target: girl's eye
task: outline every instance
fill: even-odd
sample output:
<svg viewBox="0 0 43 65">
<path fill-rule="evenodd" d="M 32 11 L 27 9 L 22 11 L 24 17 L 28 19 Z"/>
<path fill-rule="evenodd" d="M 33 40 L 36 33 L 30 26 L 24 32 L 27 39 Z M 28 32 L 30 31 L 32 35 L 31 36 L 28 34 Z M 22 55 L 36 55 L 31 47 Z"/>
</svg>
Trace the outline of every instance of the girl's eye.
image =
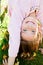
<svg viewBox="0 0 43 65">
<path fill-rule="evenodd" d="M 34 33 L 36 31 L 31 31 Z"/>
<path fill-rule="evenodd" d="M 28 31 L 24 29 L 23 31 Z"/>
</svg>

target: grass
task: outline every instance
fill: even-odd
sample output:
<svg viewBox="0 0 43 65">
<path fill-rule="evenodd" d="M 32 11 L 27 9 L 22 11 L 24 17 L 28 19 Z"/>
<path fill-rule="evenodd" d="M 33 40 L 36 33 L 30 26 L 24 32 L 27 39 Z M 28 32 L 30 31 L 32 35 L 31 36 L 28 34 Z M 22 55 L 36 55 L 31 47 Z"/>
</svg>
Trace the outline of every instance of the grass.
<svg viewBox="0 0 43 65">
<path fill-rule="evenodd" d="M 19 65 L 43 65 L 43 56 L 38 50 L 36 57 L 35 56 L 33 60 L 27 60 L 20 58 L 18 58 L 20 63 Z"/>
</svg>

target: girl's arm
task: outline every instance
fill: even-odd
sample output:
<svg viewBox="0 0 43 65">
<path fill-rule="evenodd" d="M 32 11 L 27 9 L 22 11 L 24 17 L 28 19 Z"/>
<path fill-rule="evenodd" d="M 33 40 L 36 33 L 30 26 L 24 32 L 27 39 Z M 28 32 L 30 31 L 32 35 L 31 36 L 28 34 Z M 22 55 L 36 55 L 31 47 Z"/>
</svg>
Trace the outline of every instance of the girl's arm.
<svg viewBox="0 0 43 65">
<path fill-rule="evenodd" d="M 9 24 L 8 28 L 9 34 L 9 53 L 8 51 L 9 56 L 8 65 L 13 65 L 15 59 L 18 53 L 20 44 L 20 34 L 21 28 L 22 18 L 21 14 L 19 10 L 19 7 L 17 5 L 14 10 L 13 9 L 12 13 Z"/>
</svg>

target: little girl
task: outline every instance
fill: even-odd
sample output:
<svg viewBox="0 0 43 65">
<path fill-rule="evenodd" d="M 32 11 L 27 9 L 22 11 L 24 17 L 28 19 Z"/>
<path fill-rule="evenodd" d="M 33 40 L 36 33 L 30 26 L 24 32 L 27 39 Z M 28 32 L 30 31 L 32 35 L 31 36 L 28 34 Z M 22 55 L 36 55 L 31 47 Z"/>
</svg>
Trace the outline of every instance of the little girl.
<svg viewBox="0 0 43 65">
<path fill-rule="evenodd" d="M 15 60 L 15 59 L 17 56 L 19 50 L 20 42 L 20 35 L 22 22 L 25 17 L 26 17 L 32 12 L 36 9 L 38 9 L 37 17 L 40 21 L 43 27 L 43 0 L 8 0 L 8 9 L 10 16 L 10 21 L 8 26 L 9 36 L 9 48 L 8 53 L 9 57 L 8 60 L 8 64 L 5 60 L 4 65 L 13 65 Z"/>
</svg>

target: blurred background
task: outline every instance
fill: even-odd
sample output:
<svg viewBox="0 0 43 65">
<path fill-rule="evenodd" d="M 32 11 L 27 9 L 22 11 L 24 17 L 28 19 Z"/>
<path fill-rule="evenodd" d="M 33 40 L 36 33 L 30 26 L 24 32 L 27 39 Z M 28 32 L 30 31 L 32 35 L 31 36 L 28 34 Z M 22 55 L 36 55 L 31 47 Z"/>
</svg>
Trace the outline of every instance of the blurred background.
<svg viewBox="0 0 43 65">
<path fill-rule="evenodd" d="M 8 4 L 8 0 L 1 0 L 0 3 L 0 65 L 2 64 L 2 60 L 8 57 L 8 45 L 9 35 L 7 29 L 8 24 L 9 20 L 9 18 L 7 10 Z"/>
</svg>

